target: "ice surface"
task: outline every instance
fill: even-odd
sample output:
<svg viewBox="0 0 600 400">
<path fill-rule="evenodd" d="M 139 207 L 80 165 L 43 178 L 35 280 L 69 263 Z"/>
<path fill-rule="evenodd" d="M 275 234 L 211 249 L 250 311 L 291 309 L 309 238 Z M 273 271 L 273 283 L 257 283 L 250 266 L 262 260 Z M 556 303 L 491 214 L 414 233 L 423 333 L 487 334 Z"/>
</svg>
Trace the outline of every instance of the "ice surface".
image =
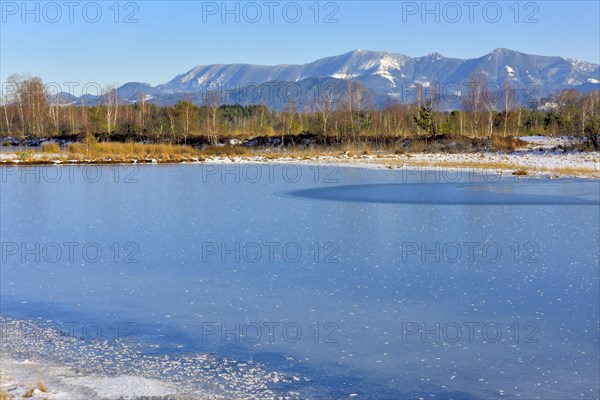
<svg viewBox="0 0 600 400">
<path fill-rule="evenodd" d="M 84 260 L 52 262 L 10 258 L 0 266 L 1 313 L 10 327 L 27 321 L 97 323 L 105 332 L 98 340 L 48 333 L 50 339 L 2 340 L 2 355 L 16 361 L 28 360 L 57 369 L 47 383 L 51 390 L 68 389 L 67 383 L 96 393 L 111 389 L 110 378 L 124 388 L 141 383 L 140 393 L 176 392 L 238 398 L 375 398 L 598 398 L 598 394 L 599 230 L 597 181 L 521 178 L 491 175 L 434 184 L 430 180 L 455 178 L 438 169 L 381 170 L 320 165 L 261 165 L 263 177 L 253 183 L 256 164 L 141 166 L 135 176 L 137 184 L 114 179 L 114 167 L 100 167 L 102 179 L 93 183 L 79 179 L 86 166 L 74 167 L 74 180 L 26 182 L 8 177 L 0 189 L 2 242 L 97 242 L 110 255 L 93 264 Z M 506 335 L 510 326 L 537 324 L 536 343 L 507 336 L 498 341 L 403 341 L 403 323 L 462 323 L 470 321 L 499 323 Z M 201 338 L 203 322 L 228 324 L 256 322 L 297 323 L 303 328 L 303 338 L 294 342 L 281 339 L 252 341 L 246 336 Z M 231 249 L 238 243 L 296 243 L 304 251 L 298 262 L 290 262 L 277 252 L 272 262 L 265 256 L 258 263 L 219 254 L 203 260 L 203 246 L 205 242 L 224 243 Z M 479 253 L 472 263 L 465 254 L 459 261 L 402 253 L 408 243 L 428 246 L 472 242 L 498 245 L 503 256 L 492 262 Z M 135 242 L 137 263 L 116 262 L 107 246 Z M 134 322 L 138 344 L 112 340 L 111 326 Z M 333 243 L 333 262 L 326 262 L 326 243 Z M 304 197 L 288 195 L 298 190 L 314 192 Z M 77 371 L 86 379 L 66 382 Z M 323 342 L 329 331 L 337 341 Z M 320 328 L 318 341 L 313 337 L 317 322 Z M 314 243 L 322 250 L 315 259 Z M 335 329 L 324 330 L 329 321 Z M 62 380 L 50 388 L 54 378 Z"/>
</svg>

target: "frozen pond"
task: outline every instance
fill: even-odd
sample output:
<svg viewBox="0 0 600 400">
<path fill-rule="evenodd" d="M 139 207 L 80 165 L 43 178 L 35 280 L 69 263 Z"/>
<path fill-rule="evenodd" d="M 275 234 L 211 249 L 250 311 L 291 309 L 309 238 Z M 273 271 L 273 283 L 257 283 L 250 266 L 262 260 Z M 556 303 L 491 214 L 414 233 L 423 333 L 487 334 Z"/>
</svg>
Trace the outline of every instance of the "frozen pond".
<svg viewBox="0 0 600 400">
<path fill-rule="evenodd" d="M 288 395 L 292 398 L 531 399 L 598 398 L 599 260 L 600 189 L 598 181 L 533 179 L 458 172 L 361 169 L 316 165 L 206 165 L 0 168 L 2 266 L 0 272 L 1 316 L 61 329 L 73 343 L 58 351 L 41 352 L 40 357 L 92 366 L 106 351 L 98 341 L 118 339 L 108 374 L 132 373 L 143 375 L 163 366 L 164 356 L 187 362 L 187 373 L 160 379 L 172 379 L 188 392 L 210 389 L 211 378 L 228 381 L 226 390 L 243 392 L 245 397 Z M 140 351 L 123 362 L 119 357 L 123 340 Z M 20 351 L 4 343 L 3 351 Z M 78 356 L 90 353 L 89 359 L 76 361 Z"/>
</svg>

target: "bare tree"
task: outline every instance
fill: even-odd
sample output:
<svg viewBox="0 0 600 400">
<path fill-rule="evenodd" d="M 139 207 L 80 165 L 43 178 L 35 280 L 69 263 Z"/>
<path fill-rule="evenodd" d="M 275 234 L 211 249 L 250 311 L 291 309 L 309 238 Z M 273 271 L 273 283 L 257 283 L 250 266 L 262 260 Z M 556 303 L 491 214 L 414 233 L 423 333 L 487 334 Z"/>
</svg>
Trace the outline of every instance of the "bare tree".
<svg viewBox="0 0 600 400">
<path fill-rule="evenodd" d="M 145 105 L 146 103 L 146 97 L 145 92 L 141 91 L 138 98 L 138 122 L 140 129 L 140 135 L 143 135 L 145 127 L 146 109 Z"/>
<path fill-rule="evenodd" d="M 314 93 L 314 105 L 317 112 L 319 113 L 323 127 L 323 134 L 326 138 L 327 134 L 327 128 L 329 119 L 333 111 L 334 111 L 339 100 L 337 93 L 339 92 L 334 85 L 326 84 L 322 86 L 324 87 L 318 89 L 318 93 Z M 337 131 L 336 133 L 336 139 L 337 137 Z"/>
<path fill-rule="evenodd" d="M 17 74 L 12 74 L 7 79 L 7 87 L 11 87 L 11 92 L 10 96 L 11 102 L 16 103 L 17 111 L 18 112 L 21 131 L 21 138 L 25 137 L 26 126 L 24 108 L 23 102 L 24 78 Z"/>
<path fill-rule="evenodd" d="M 118 113 L 118 108 L 119 104 L 118 97 L 118 93 L 116 89 L 109 85 L 108 84 L 102 94 L 102 102 L 105 108 L 106 124 L 106 130 L 108 137 L 112 133 L 116 125 Z"/>
<path fill-rule="evenodd" d="M 191 114 L 192 104 L 188 96 L 187 100 L 180 103 L 182 106 L 183 124 L 183 128 L 184 144 L 187 145 L 187 137 L 188 137 L 190 133 L 191 119 Z"/>
<path fill-rule="evenodd" d="M 584 94 L 580 96 L 580 102 L 579 100 L 580 106 L 580 133 L 584 136 L 585 132 L 588 116 L 589 117 L 590 113 L 593 109 L 593 97 L 589 95 Z"/>
<path fill-rule="evenodd" d="M 12 103 L 15 96 L 14 93 L 14 89 L 11 89 L 8 94 L 3 90 L 2 97 L 0 100 L 3 108 L 6 126 L 8 136 L 12 136 L 12 128 L 11 130 L 13 117 L 12 111 L 13 107 L 12 108 Z M 5 88 L 8 86 L 6 84 Z M 10 111 L 10 116 L 8 115 Z"/>
<path fill-rule="evenodd" d="M 55 133 L 60 133 L 60 113 L 63 106 L 63 101 L 61 93 L 57 92 L 52 98 L 50 102 L 49 109 L 49 113 Z"/>
<path fill-rule="evenodd" d="M 221 96 L 219 90 L 212 90 L 207 92 L 206 97 L 205 105 L 209 108 L 212 124 L 211 131 L 210 140 L 213 145 L 218 142 L 217 125 L 217 117 L 220 105 L 221 105 Z"/>
<path fill-rule="evenodd" d="M 484 103 L 485 78 L 482 72 L 475 72 L 466 83 L 468 86 L 468 93 L 462 99 L 464 108 L 470 115 L 471 134 L 480 135 L 480 121 L 482 112 L 485 108 Z"/>
<path fill-rule="evenodd" d="M 67 117 L 68 123 L 70 127 L 70 132 L 73 134 L 77 133 L 75 113 L 76 109 L 74 106 L 68 106 L 67 109 Z"/>
<path fill-rule="evenodd" d="M 281 145 L 283 148 L 285 139 L 285 134 L 292 134 L 294 123 L 295 116 L 297 112 L 296 105 L 295 101 L 290 98 L 283 113 L 284 123 L 285 128 L 281 133 Z"/>
<path fill-rule="evenodd" d="M 483 102 L 484 106 L 487 111 L 488 115 L 488 135 L 490 138 L 492 137 L 493 129 L 494 116 L 497 98 L 498 93 L 493 91 L 491 86 L 486 85 L 483 90 Z"/>
<path fill-rule="evenodd" d="M 370 107 L 370 100 L 367 95 L 366 87 L 358 82 L 356 82 L 346 79 L 344 87 L 345 85 L 344 97 L 341 103 L 343 109 L 345 109 L 349 117 L 351 135 L 354 142 L 357 140 L 357 135 L 360 129 L 357 129 L 356 117 L 360 115 Z"/>
<path fill-rule="evenodd" d="M 166 113 L 169 120 L 169 124 L 171 133 L 173 140 L 176 140 L 177 138 L 176 136 L 175 123 L 177 116 L 177 111 L 174 107 L 170 106 L 166 106 Z"/>
<path fill-rule="evenodd" d="M 578 103 L 579 96 L 576 90 L 572 89 L 570 90 L 566 90 L 560 93 L 557 98 L 561 110 L 563 130 L 564 129 L 572 132 L 578 129 L 573 126 L 578 112 Z"/>
<path fill-rule="evenodd" d="M 37 77 L 35 77 L 24 80 L 21 86 L 21 96 L 24 109 L 25 118 L 28 132 L 34 137 L 41 137 L 44 135 L 46 110 L 48 106 L 48 99 L 46 90 L 41 79 Z"/>
<path fill-rule="evenodd" d="M 503 136 L 506 137 L 508 133 L 508 125 L 510 112 L 513 107 L 514 103 L 514 91 L 510 87 L 510 83 L 507 77 L 504 82 L 504 127 Z"/>
<path fill-rule="evenodd" d="M 259 121 L 258 131 L 259 133 L 263 133 L 266 122 L 266 118 L 268 110 L 267 106 L 265 104 L 261 104 L 258 109 L 258 123 Z"/>
<path fill-rule="evenodd" d="M 8 136 L 12 136 L 11 131 L 12 114 L 10 118 L 9 117 L 9 111 L 10 107 L 8 103 L 3 99 L 2 101 L 4 112 L 6 127 L 8 135 Z"/>
</svg>

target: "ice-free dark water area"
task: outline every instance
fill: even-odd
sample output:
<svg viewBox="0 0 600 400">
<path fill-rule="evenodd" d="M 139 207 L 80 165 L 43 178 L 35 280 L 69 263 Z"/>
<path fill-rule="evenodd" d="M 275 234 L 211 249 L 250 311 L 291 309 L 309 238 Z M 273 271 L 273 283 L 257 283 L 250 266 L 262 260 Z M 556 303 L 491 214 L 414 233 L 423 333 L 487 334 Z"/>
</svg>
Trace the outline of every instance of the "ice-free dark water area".
<svg viewBox="0 0 600 400">
<path fill-rule="evenodd" d="M 2 262 L 0 272 L 1 313 L 4 318 L 51 323 L 86 343 L 116 337 L 138 340 L 142 354 L 155 359 L 209 354 L 216 359 L 260 366 L 263 371 L 284 374 L 286 379 L 266 379 L 264 385 L 275 393 L 300 398 L 434 398 L 439 399 L 540 398 L 544 399 L 599 398 L 599 257 L 600 187 L 597 180 L 542 179 L 471 174 L 449 176 L 438 171 L 381 170 L 314 165 L 242 165 L 86 166 L 3 168 L 0 182 Z"/>
</svg>

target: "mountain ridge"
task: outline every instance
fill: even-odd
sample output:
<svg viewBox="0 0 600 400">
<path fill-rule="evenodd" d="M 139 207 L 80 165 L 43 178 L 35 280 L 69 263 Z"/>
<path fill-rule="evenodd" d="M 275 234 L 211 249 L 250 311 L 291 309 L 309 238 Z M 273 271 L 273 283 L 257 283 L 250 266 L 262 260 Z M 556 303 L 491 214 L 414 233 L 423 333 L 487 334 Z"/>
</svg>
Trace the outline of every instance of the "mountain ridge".
<svg viewBox="0 0 600 400">
<path fill-rule="evenodd" d="M 412 57 L 399 53 L 358 49 L 341 54 L 322 58 L 302 64 L 259 65 L 242 63 L 198 65 L 164 83 L 154 86 L 137 82 L 129 82 L 118 89 L 123 103 L 132 103 L 137 101 L 141 92 L 152 97 L 150 101 L 162 104 L 169 104 L 188 97 L 198 98 L 197 94 L 213 91 L 229 93 L 239 91 L 249 87 L 260 88 L 271 82 L 285 83 L 289 86 L 315 86 L 298 84 L 307 80 L 351 80 L 363 84 L 374 99 L 374 103 L 388 104 L 390 97 L 401 103 L 414 101 L 415 84 L 427 89 L 435 85 L 448 90 L 447 96 L 462 96 L 474 74 L 481 74 L 486 82 L 501 88 L 507 83 L 520 95 L 518 103 L 525 103 L 533 98 L 546 97 L 564 89 L 592 90 L 600 86 L 600 65 L 576 59 L 553 56 L 533 55 L 499 47 L 480 57 L 468 59 L 446 57 L 436 51 L 420 57 Z M 288 101 L 272 100 L 268 106 L 274 109 L 283 109 Z M 139 89 L 136 93 L 131 93 L 132 84 Z M 310 99 L 304 98 L 299 103 L 308 104 Z M 301 93 L 305 98 L 309 93 Z"/>
</svg>

